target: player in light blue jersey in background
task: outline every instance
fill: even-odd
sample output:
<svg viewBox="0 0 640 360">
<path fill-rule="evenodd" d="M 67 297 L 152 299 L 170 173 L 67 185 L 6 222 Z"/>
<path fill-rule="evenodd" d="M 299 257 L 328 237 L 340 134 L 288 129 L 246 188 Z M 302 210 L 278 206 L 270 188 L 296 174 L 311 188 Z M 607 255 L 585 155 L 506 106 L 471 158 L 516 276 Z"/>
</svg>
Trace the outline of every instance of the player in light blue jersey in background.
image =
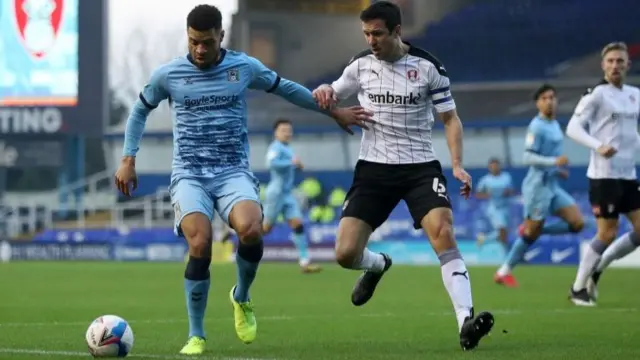
<svg viewBox="0 0 640 360">
<path fill-rule="evenodd" d="M 293 134 L 293 128 L 291 122 L 285 119 L 278 119 L 274 125 L 274 140 L 269 147 L 266 157 L 267 165 L 270 171 L 270 181 L 266 188 L 264 206 L 264 216 L 263 229 L 265 234 L 270 232 L 279 215 L 283 215 L 293 233 L 293 240 L 299 255 L 299 263 L 303 272 L 308 273 L 314 273 L 320 271 L 320 267 L 310 264 L 306 235 L 304 229 L 301 210 L 297 200 L 292 192 L 294 185 L 296 170 L 304 168 L 301 161 L 294 153 L 289 143 Z"/>
<path fill-rule="evenodd" d="M 522 192 L 524 207 L 524 222 L 520 232 L 520 236 L 512 246 L 505 263 L 500 268 L 494 276 L 495 282 L 510 287 L 516 287 L 517 283 L 511 272 L 516 265 L 522 260 L 529 246 L 542 234 L 559 234 L 572 232 L 576 233 L 581 231 L 584 226 L 583 217 L 574 200 L 567 192 L 560 187 L 559 180 L 568 178 L 568 172 L 565 168 L 568 164 L 568 158 L 562 154 L 562 146 L 564 138 L 564 133 L 555 117 L 557 105 L 556 90 L 550 85 L 544 84 L 535 92 L 534 97 L 539 113 L 531 122 L 528 128 L 525 143 L 524 163 L 530 167 L 522 185 Z M 556 215 L 565 221 L 558 221 L 545 223 L 545 219 L 551 215 Z"/>
<path fill-rule="evenodd" d="M 499 241 L 507 250 L 508 244 L 508 236 L 509 214 L 511 203 L 510 199 L 515 192 L 513 187 L 512 178 L 510 174 L 502 170 L 500 162 L 497 158 L 492 158 L 489 162 L 488 167 L 489 173 L 481 178 L 477 186 L 476 198 L 489 200 L 486 214 L 492 226 L 493 230 L 490 234 L 478 234 L 478 245 L 481 246 L 488 241 Z"/>
<path fill-rule="evenodd" d="M 298 106 L 330 115 L 346 131 L 350 132 L 349 125 L 365 127 L 364 122 L 369 120 L 372 114 L 358 107 L 340 108 L 324 111 L 319 109 L 309 90 L 298 84 L 281 78 L 256 59 L 242 53 L 220 48 L 224 36 L 221 13 L 215 6 L 198 5 L 187 16 L 188 55 L 177 58 L 154 71 L 148 84 L 144 87 L 127 120 L 123 159 L 115 176 L 118 189 L 129 197 L 136 186 L 135 160 L 148 114 L 164 100 L 169 98 L 174 118 L 173 125 L 174 145 L 170 191 L 175 213 L 175 232 L 186 238 L 189 249 L 189 259 L 186 267 L 184 285 L 189 323 L 189 339 L 180 353 L 187 355 L 203 354 L 205 347 L 205 333 L 203 323 L 210 283 L 209 267 L 211 262 L 212 220 L 215 211 L 234 229 L 239 239 L 236 258 L 237 268 L 237 281 L 229 295 L 234 310 L 235 328 L 238 337 L 245 343 L 251 343 L 256 338 L 257 326 L 249 292 L 263 254 L 262 223 L 263 216 L 259 200 L 258 184 L 249 167 L 249 148 L 245 94 L 248 89 L 261 90 L 278 95 Z"/>
</svg>

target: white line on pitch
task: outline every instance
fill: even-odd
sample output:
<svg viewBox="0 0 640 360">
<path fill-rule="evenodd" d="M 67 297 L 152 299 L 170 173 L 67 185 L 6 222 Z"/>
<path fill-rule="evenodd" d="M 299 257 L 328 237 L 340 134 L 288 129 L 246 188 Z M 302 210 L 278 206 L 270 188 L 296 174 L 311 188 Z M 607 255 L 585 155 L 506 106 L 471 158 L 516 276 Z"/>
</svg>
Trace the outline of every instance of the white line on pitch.
<svg viewBox="0 0 640 360">
<path fill-rule="evenodd" d="M 51 356 L 68 357 L 86 357 L 90 356 L 88 352 L 63 351 L 32 349 L 24 349 L 0 348 L 0 353 L 8 354 L 21 355 L 46 356 L 53 357 Z M 175 360 L 182 359 L 192 359 L 192 357 L 177 355 L 140 354 L 131 353 L 128 357 L 139 358 Z M 199 356 L 198 359 L 219 360 L 269 360 L 264 358 L 229 357 L 212 356 L 208 356 Z"/>
<path fill-rule="evenodd" d="M 400 318 L 407 317 L 422 317 L 451 316 L 454 312 L 445 311 L 441 312 L 432 312 L 413 314 L 406 313 L 402 314 L 394 313 L 375 313 L 353 314 L 335 314 L 313 315 L 289 316 L 263 316 L 256 318 L 260 321 L 288 321 L 310 319 L 320 319 L 330 317 L 340 318 L 359 317 L 371 318 L 384 317 L 396 317 Z M 597 308 L 589 309 L 573 307 L 574 308 L 564 308 L 539 310 L 499 309 L 488 310 L 497 315 L 555 314 L 589 312 L 593 311 L 597 313 L 606 312 L 637 312 L 638 308 Z M 91 321 L 58 322 L 53 321 L 49 322 L 0 323 L 0 328 L 5 327 L 38 327 L 61 326 L 75 326 L 88 325 Z M 128 322 L 134 326 L 137 324 L 166 324 L 187 323 L 187 319 L 149 319 L 145 320 L 132 320 Z M 215 318 L 207 318 L 206 321 L 228 321 L 231 317 L 226 318 L 217 317 Z"/>
</svg>

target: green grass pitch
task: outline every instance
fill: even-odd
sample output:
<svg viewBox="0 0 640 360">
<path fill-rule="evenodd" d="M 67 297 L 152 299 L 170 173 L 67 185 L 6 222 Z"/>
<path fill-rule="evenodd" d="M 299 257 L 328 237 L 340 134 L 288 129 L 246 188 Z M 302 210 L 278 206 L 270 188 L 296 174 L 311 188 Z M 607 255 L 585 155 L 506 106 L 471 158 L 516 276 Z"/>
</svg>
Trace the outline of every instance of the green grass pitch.
<svg viewBox="0 0 640 360">
<path fill-rule="evenodd" d="M 506 360 L 533 359 L 539 360 L 638 359 L 640 339 L 640 305 L 639 271 L 614 269 L 603 275 L 598 308 L 576 308 L 567 301 L 567 293 L 575 272 L 574 267 L 541 267 L 521 266 L 515 273 L 522 287 L 508 290 L 492 283 L 494 268 L 478 267 L 470 269 L 476 311 L 489 310 L 494 312 L 496 322 L 493 332 L 471 354 L 460 351 L 452 306 L 444 289 L 438 267 L 394 266 L 379 285 L 376 296 L 366 305 L 358 309 L 350 304 L 350 292 L 359 273 L 328 266 L 321 274 L 303 275 L 294 264 L 262 264 L 252 292 L 258 319 L 258 338 L 253 344 L 243 345 L 234 333 L 228 293 L 235 280 L 235 266 L 230 265 L 212 265 L 212 284 L 206 321 L 208 336 L 208 353 L 202 359 L 343 360 L 477 359 Z M 176 355 L 186 339 L 187 327 L 182 278 L 185 264 L 133 263 L 33 263 L 0 264 L 0 359 L 67 359 L 87 357 L 84 334 L 90 322 L 99 315 L 116 314 L 129 320 L 135 335 L 135 344 L 131 354 L 133 358 L 182 359 Z"/>
</svg>

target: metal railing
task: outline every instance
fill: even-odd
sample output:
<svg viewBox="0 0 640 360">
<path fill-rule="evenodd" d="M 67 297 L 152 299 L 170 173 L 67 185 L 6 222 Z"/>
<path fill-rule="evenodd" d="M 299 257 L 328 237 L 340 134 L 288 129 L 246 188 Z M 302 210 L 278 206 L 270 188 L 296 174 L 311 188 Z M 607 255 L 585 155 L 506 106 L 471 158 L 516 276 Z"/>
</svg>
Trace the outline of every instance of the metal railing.
<svg viewBox="0 0 640 360">
<path fill-rule="evenodd" d="M 117 200 L 117 195 L 113 190 L 111 182 L 113 171 L 105 170 L 51 191 L 32 193 L 8 193 L 3 195 L 2 207 L 0 207 L 0 236 L 15 238 L 22 235 L 31 234 L 46 228 L 54 227 L 57 221 L 69 224 L 82 228 L 86 226 L 86 218 L 93 215 L 102 210 L 113 208 Z"/>
<path fill-rule="evenodd" d="M 123 203 L 119 203 L 114 205 L 111 210 L 111 219 L 109 225 L 113 228 L 118 228 L 124 226 L 150 228 L 160 226 L 171 226 L 174 219 L 173 208 L 170 201 L 167 197 L 168 193 L 165 189 L 159 190 L 155 194 L 151 194 L 144 197 Z"/>
<path fill-rule="evenodd" d="M 32 206 L 21 207 L 19 208 L 4 205 L 0 210 L 0 239 L 4 237 L 9 238 L 16 238 L 24 234 L 31 234 L 35 233 L 43 228 L 47 228 L 53 226 L 53 212 L 44 207 Z"/>
</svg>

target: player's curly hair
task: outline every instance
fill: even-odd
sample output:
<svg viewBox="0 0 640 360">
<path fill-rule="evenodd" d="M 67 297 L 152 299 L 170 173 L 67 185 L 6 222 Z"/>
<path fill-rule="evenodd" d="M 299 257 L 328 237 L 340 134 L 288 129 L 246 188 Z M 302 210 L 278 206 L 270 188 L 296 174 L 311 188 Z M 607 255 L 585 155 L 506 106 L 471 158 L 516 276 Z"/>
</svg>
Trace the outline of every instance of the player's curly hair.
<svg viewBox="0 0 640 360">
<path fill-rule="evenodd" d="M 365 22 L 379 19 L 384 21 L 387 28 L 391 33 L 397 26 L 402 24 L 402 16 L 401 11 L 397 4 L 387 1 L 377 1 L 372 4 L 361 12 L 360 16 L 360 20 Z"/>
<path fill-rule="evenodd" d="M 557 93 L 556 88 L 553 86 L 549 84 L 545 83 L 546 84 L 542 84 L 534 93 L 533 96 L 533 100 L 536 101 L 540 98 L 541 95 L 548 91 L 553 91 L 554 94 Z"/>
<path fill-rule="evenodd" d="M 187 17 L 187 27 L 197 31 L 220 30 L 222 27 L 222 15 L 217 7 L 210 5 L 203 4 L 195 7 L 191 10 Z"/>
</svg>

